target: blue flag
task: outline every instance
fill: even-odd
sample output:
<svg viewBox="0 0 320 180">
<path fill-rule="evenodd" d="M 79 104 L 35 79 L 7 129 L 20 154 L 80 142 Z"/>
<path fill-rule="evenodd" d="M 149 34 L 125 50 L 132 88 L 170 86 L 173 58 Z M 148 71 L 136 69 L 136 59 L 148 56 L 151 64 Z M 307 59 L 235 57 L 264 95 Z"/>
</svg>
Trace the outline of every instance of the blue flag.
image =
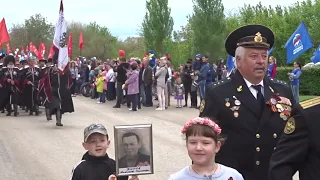
<svg viewBox="0 0 320 180">
<path fill-rule="evenodd" d="M 311 57 L 311 61 L 314 63 L 320 62 L 320 44 L 319 46 L 315 51 L 313 54 L 315 56 Z"/>
<path fill-rule="evenodd" d="M 229 55 L 228 54 L 227 61 L 227 70 L 229 74 L 235 67 L 235 61 L 234 60 L 235 58 Z"/>
<path fill-rule="evenodd" d="M 291 36 L 286 43 L 284 47 L 287 49 L 287 64 L 291 63 L 292 61 L 300 55 L 302 54 L 313 46 L 312 40 L 304 23 L 302 22 L 297 29 Z"/>
<path fill-rule="evenodd" d="M 5 54 L 5 50 L 2 48 L 1 54 Z"/>
<path fill-rule="evenodd" d="M 270 56 L 270 55 L 274 49 L 274 47 L 272 47 L 268 52 L 268 56 Z"/>
</svg>

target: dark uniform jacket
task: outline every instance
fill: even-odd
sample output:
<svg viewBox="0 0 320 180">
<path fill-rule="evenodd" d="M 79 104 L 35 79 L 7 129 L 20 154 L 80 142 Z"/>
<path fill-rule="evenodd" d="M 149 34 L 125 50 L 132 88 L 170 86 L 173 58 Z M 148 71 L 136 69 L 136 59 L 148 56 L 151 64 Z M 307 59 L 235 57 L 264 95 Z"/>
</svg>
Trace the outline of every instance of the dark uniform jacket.
<svg viewBox="0 0 320 180">
<path fill-rule="evenodd" d="M 73 101 L 71 96 L 70 89 L 72 85 L 72 80 L 70 71 L 66 71 L 65 73 L 61 74 L 53 68 L 50 68 L 50 72 L 48 76 L 47 75 L 48 80 L 46 81 L 45 86 L 50 87 L 50 95 L 51 93 L 50 105 L 49 110 L 50 108 L 50 114 L 55 114 L 57 109 L 58 111 L 59 107 L 63 114 L 64 113 L 67 112 L 71 113 L 75 111 L 74 110 Z"/>
<path fill-rule="evenodd" d="M 142 164 L 146 163 L 150 165 L 150 156 L 148 155 L 143 154 L 139 152 L 138 154 L 138 158 L 136 164 L 136 166 L 140 166 L 138 165 L 141 164 L 142 162 Z M 119 168 L 125 168 L 129 167 L 127 165 L 126 157 L 125 156 L 119 159 Z"/>
<path fill-rule="evenodd" d="M 103 157 L 99 157 L 91 156 L 88 152 L 83 155 L 82 161 L 78 164 L 76 165 L 72 171 L 72 175 L 71 180 L 108 180 L 109 176 L 113 174 L 114 176 L 116 173 L 116 164 L 114 160 L 110 158 L 109 158 L 107 154 Z M 128 176 L 123 176 L 121 177 L 117 177 L 118 180 L 128 180 Z"/>
<path fill-rule="evenodd" d="M 239 71 L 238 71 L 230 78 L 214 83 L 207 88 L 205 101 L 200 106 L 200 116 L 210 118 L 216 120 L 222 129 L 222 133 L 227 139 L 221 148 L 216 157 L 217 162 L 236 169 L 242 174 L 245 180 L 267 180 L 268 176 L 269 161 L 272 154 L 285 125 L 286 121 L 281 118 L 279 112 L 273 112 L 270 105 L 265 104 L 264 110 L 262 116 L 259 115 L 260 108 L 258 101 L 252 94 Z M 293 103 L 293 97 L 290 88 L 284 82 L 266 77 L 263 81 L 264 85 L 264 98 L 266 102 L 270 100 L 272 96 L 278 93 L 282 97 L 286 97 Z M 237 106 L 239 109 L 235 109 Z"/>
<path fill-rule="evenodd" d="M 28 66 L 25 66 L 21 73 L 21 80 L 23 91 L 23 101 L 28 108 L 33 108 L 33 106 L 38 105 L 39 105 L 38 98 L 38 89 L 37 91 L 39 81 L 40 79 L 41 71 L 39 67 L 37 66 L 35 66 L 32 68 Z M 27 83 L 29 81 L 33 84 L 27 84 Z"/>
<path fill-rule="evenodd" d="M 10 69 L 6 67 L 2 67 L 1 71 L 0 73 L 1 73 L 0 77 L 1 77 L 2 90 L 1 95 L 0 102 L 3 106 L 4 101 L 8 102 L 8 100 L 10 104 L 17 104 L 18 102 L 18 93 L 20 92 L 19 85 L 19 69 L 16 67 Z M 8 79 L 10 79 L 14 81 L 14 85 L 11 85 L 13 84 L 7 82 Z M 14 97 L 10 98 L 10 96 L 11 95 Z M 1 102 L 2 100 L 2 104 Z"/>
<path fill-rule="evenodd" d="M 320 97 L 318 97 L 313 99 L 300 103 L 300 105 L 293 109 L 292 116 L 288 121 L 286 126 L 284 130 L 284 133 L 280 140 L 276 150 L 272 156 L 270 162 L 270 167 L 269 180 L 292 180 L 292 176 L 299 170 L 299 180 L 320 180 L 320 121 Z M 305 109 L 302 111 L 301 109 Z"/>
</svg>

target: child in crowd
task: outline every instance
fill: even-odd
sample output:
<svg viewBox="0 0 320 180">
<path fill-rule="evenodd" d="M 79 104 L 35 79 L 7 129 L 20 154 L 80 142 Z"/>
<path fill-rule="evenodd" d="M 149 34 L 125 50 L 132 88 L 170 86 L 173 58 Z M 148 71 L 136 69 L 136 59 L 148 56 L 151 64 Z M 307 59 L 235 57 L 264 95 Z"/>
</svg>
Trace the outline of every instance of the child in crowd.
<svg viewBox="0 0 320 180">
<path fill-rule="evenodd" d="M 183 93 L 184 95 L 184 86 L 183 86 L 181 78 L 177 78 L 175 82 L 174 93 L 175 91 L 175 98 L 177 101 L 176 109 L 177 108 L 182 108 L 182 101 L 184 98 Z"/>
<path fill-rule="evenodd" d="M 111 159 L 108 155 L 106 151 L 110 144 L 109 136 L 105 127 L 101 124 L 92 124 L 84 129 L 84 139 L 83 146 L 87 152 L 83 156 L 81 161 L 73 168 L 71 180 L 110 180 L 115 179 L 116 167 L 115 160 Z M 129 179 L 128 176 L 117 177 L 117 180 L 138 180 L 138 176 L 133 176 Z"/>
<path fill-rule="evenodd" d="M 184 168 L 178 172 L 170 176 L 169 180 L 244 180 L 242 176 L 238 171 L 234 169 L 215 162 L 216 153 L 218 153 L 222 144 L 223 144 L 223 140 L 220 135 L 222 129 L 213 121 L 210 119 L 197 117 L 186 122 L 181 132 L 185 135 L 188 154 L 192 160 L 193 164 Z"/>
<path fill-rule="evenodd" d="M 104 81 L 103 86 L 103 91 L 105 98 L 107 94 L 107 89 L 108 77 L 106 76 L 107 72 L 105 71 L 104 71 L 101 73 Z"/>
<path fill-rule="evenodd" d="M 97 103 L 105 103 L 104 85 L 104 78 L 102 74 L 103 73 L 99 73 L 95 83 L 96 89 L 96 90 L 98 94 L 99 99 Z"/>
</svg>

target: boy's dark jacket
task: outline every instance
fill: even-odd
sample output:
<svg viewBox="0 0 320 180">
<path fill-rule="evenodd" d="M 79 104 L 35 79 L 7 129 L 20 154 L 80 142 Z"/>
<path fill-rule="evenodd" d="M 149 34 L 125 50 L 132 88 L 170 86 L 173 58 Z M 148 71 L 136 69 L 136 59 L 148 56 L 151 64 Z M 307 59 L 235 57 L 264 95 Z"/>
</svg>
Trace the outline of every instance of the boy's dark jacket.
<svg viewBox="0 0 320 180">
<path fill-rule="evenodd" d="M 77 165 L 76 165 L 72 171 L 72 176 L 71 180 L 108 180 L 109 176 L 116 173 L 116 165 L 115 160 L 109 158 L 107 154 L 103 157 L 99 157 L 91 156 L 87 151 L 83 156 L 82 161 Z M 128 180 L 128 176 L 123 176 L 121 177 L 117 177 L 117 180 Z"/>
</svg>

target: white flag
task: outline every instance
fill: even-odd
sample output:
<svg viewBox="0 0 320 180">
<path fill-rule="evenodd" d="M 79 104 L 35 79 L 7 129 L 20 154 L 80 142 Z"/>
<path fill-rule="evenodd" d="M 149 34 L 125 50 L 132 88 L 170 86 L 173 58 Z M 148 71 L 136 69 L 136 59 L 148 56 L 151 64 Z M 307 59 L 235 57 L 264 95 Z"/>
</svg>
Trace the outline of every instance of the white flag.
<svg viewBox="0 0 320 180">
<path fill-rule="evenodd" d="M 55 32 L 53 42 L 54 46 L 58 48 L 59 49 L 58 62 L 58 69 L 63 72 L 65 72 L 64 71 L 68 64 L 68 56 L 67 37 L 67 27 L 66 22 L 64 17 L 64 13 L 63 4 L 62 0 L 61 1 L 60 5 L 59 18 L 55 28 Z"/>
</svg>

